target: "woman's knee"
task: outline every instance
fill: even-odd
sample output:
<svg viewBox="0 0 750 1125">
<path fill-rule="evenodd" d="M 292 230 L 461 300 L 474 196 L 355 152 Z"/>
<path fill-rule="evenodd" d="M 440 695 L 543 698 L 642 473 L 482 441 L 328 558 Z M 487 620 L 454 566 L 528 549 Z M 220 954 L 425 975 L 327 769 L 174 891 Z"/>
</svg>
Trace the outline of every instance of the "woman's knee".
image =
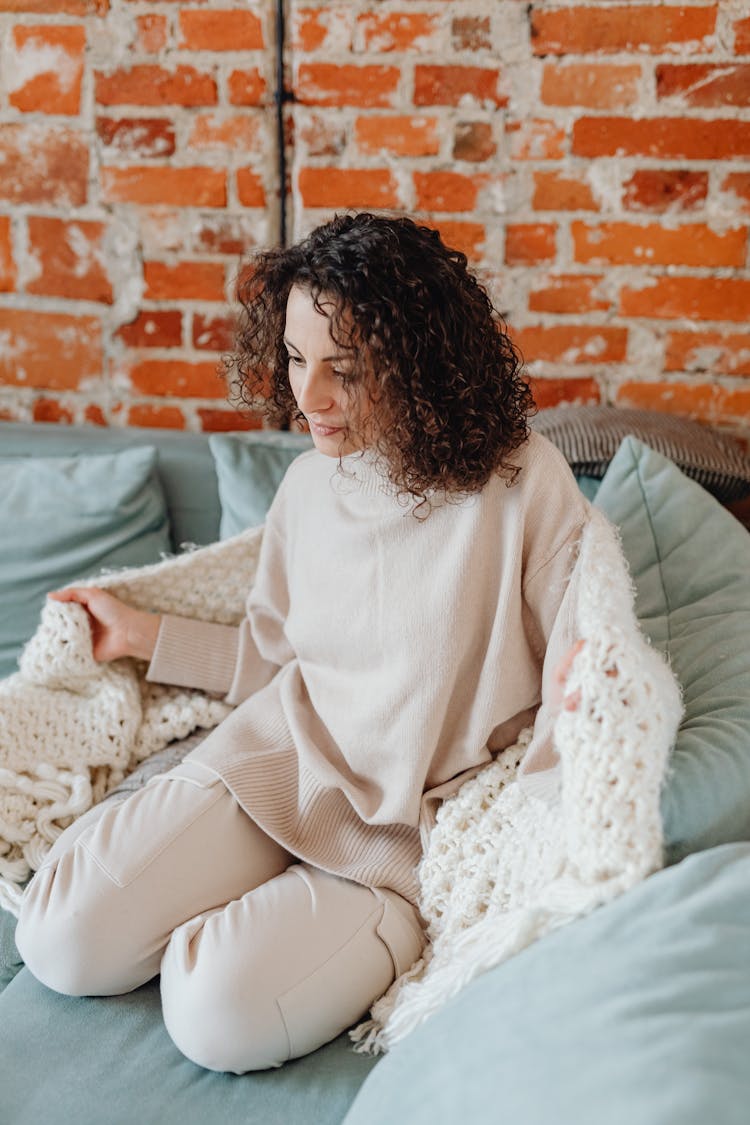
<svg viewBox="0 0 750 1125">
<path fill-rule="evenodd" d="M 252 956 L 244 960 L 238 980 L 238 966 L 234 958 L 216 957 L 213 950 L 202 948 L 203 928 L 209 915 L 202 915 L 179 927 L 173 934 L 162 961 L 161 972 L 161 991 L 164 1023 L 170 1036 L 181 1053 L 204 1069 L 241 1073 L 281 1066 L 290 1056 L 289 1040 L 279 1008 L 274 998 L 265 995 L 262 968 L 254 964 Z"/>
<path fill-rule="evenodd" d="M 89 904 L 79 895 L 74 902 L 70 896 L 61 893 L 59 884 L 65 881 L 55 864 L 40 869 L 32 880 L 22 901 L 15 938 L 21 956 L 33 975 L 49 988 L 67 995 L 96 995 L 109 993 L 111 981 L 106 962 L 107 950 L 97 923 L 97 915 L 102 911 L 102 904 Z"/>
</svg>

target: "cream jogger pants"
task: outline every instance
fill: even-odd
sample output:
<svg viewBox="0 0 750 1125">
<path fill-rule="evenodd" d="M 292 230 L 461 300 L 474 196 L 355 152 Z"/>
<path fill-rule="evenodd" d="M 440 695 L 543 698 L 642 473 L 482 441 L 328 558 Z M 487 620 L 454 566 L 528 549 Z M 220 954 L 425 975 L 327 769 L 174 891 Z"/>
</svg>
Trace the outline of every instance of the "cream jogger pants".
<svg viewBox="0 0 750 1125">
<path fill-rule="evenodd" d="M 393 891 L 371 890 L 298 861 L 270 838 L 246 815 L 219 777 L 202 764 L 187 761 L 124 800 L 94 808 L 62 834 L 25 892 L 16 935 L 19 950 L 33 974 L 54 990 L 73 995 L 106 995 L 131 991 L 160 972 L 163 1013 L 168 1032 L 179 1049 L 200 1066 L 239 1073 L 275 1066 L 313 1050 L 353 1024 L 422 951 L 424 937 L 415 909 Z"/>
</svg>

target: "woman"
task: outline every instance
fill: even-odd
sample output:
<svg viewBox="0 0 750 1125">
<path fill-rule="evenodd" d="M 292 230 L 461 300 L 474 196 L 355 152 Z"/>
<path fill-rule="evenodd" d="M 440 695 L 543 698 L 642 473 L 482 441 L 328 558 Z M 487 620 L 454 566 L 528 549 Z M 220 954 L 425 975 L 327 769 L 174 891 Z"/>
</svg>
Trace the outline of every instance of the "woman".
<svg viewBox="0 0 750 1125">
<path fill-rule="evenodd" d="M 93 809 L 61 836 L 27 890 L 18 927 L 17 944 L 31 970 L 50 987 L 75 995 L 128 992 L 160 972 L 165 1023 L 177 1046 L 200 1066 L 238 1072 L 273 1066 L 317 1048 L 356 1020 L 423 951 L 416 870 L 435 806 L 537 719 L 526 770 L 553 764 L 541 686 L 575 639 L 561 605 L 588 509 L 561 454 L 526 426 L 532 401 L 515 353 L 489 298 L 459 252 L 446 248 L 437 233 L 409 220 L 361 214 L 334 218 L 294 247 L 258 253 L 239 291 L 244 310 L 232 373 L 240 397 L 278 422 L 292 415 L 308 423 L 315 447 L 292 463 L 269 512 L 246 618 L 239 629 L 137 611 L 96 588 L 70 588 L 51 596 L 86 606 L 97 660 L 132 656 L 149 661 L 148 679 L 219 693 L 236 708 L 182 764 L 119 804 Z"/>
</svg>

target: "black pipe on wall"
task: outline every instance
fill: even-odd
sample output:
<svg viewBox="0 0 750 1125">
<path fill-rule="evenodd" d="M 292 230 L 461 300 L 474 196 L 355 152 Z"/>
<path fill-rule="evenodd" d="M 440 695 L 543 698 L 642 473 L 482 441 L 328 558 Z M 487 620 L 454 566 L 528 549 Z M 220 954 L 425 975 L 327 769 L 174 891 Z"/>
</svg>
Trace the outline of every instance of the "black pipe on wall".
<svg viewBox="0 0 750 1125">
<path fill-rule="evenodd" d="M 274 101 L 276 112 L 277 169 L 279 200 L 279 242 L 282 247 L 287 245 L 287 217 L 286 213 L 287 191 L 287 183 L 286 136 L 284 107 L 287 102 L 293 99 L 292 93 L 285 88 L 285 0 L 276 0 L 276 55 Z"/>
</svg>

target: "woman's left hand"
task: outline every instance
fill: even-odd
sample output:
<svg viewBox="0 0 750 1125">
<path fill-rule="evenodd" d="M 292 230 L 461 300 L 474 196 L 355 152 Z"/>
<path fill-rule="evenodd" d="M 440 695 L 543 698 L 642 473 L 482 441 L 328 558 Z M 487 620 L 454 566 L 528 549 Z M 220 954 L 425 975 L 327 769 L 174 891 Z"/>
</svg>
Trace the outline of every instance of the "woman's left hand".
<svg viewBox="0 0 750 1125">
<path fill-rule="evenodd" d="M 585 645 L 585 640 L 581 638 L 571 646 L 554 671 L 554 689 L 556 705 L 564 710 L 573 711 L 577 710 L 581 700 L 581 693 L 579 688 L 572 693 L 566 694 L 566 684 L 575 658 Z"/>
</svg>

